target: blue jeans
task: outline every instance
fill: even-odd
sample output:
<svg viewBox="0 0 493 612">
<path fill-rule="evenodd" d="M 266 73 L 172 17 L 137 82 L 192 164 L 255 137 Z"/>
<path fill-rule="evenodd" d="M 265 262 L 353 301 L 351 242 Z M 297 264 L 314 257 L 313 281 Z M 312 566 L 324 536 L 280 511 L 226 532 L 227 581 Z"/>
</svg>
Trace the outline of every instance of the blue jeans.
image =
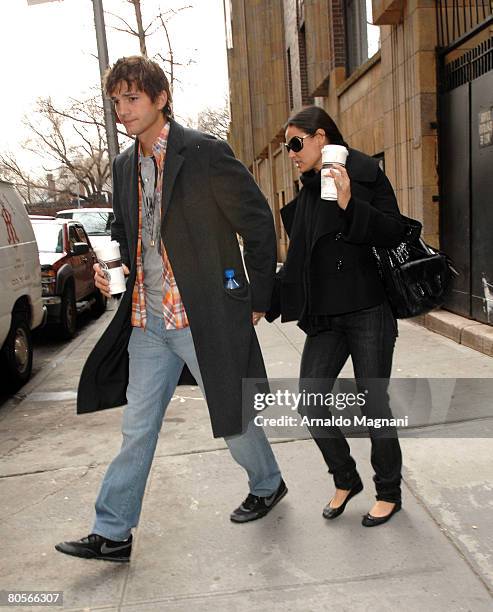
<svg viewBox="0 0 493 612">
<path fill-rule="evenodd" d="M 204 389 L 190 329 L 166 330 L 163 319 L 148 313 L 146 329 L 136 328 L 132 330 L 129 346 L 129 381 L 127 391 L 127 405 L 124 412 L 122 426 L 123 442 L 119 453 L 111 463 L 106 473 L 95 505 L 96 515 L 93 532 L 113 540 L 125 540 L 138 522 L 145 488 L 165 412 L 175 390 L 185 362 L 199 385 L 205 398 Z M 248 472 L 250 493 L 260 496 L 269 496 L 279 488 L 281 478 L 280 471 L 264 431 L 250 422 L 247 432 L 224 439 L 235 461 Z"/>
</svg>

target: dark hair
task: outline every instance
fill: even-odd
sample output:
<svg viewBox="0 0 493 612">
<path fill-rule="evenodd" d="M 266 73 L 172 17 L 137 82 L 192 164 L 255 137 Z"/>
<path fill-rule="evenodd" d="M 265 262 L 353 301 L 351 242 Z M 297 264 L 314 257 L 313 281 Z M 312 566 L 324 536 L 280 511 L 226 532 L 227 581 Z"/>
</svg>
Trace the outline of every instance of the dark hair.
<svg viewBox="0 0 493 612">
<path fill-rule="evenodd" d="M 309 134 L 314 135 L 318 129 L 322 129 L 331 144 L 336 144 L 348 147 L 341 133 L 333 120 L 324 109 L 317 106 L 307 106 L 290 117 L 285 125 L 285 130 L 290 126 L 295 126 Z"/>
<path fill-rule="evenodd" d="M 154 103 L 158 95 L 164 92 L 167 94 L 167 102 L 163 109 L 163 114 L 168 117 L 172 117 L 172 97 L 168 80 L 162 68 L 155 62 L 143 56 L 120 57 L 113 66 L 108 68 L 104 76 L 104 87 L 106 95 L 111 96 L 122 81 L 126 82 L 129 89 L 134 85 L 138 90 L 146 93 Z"/>
</svg>

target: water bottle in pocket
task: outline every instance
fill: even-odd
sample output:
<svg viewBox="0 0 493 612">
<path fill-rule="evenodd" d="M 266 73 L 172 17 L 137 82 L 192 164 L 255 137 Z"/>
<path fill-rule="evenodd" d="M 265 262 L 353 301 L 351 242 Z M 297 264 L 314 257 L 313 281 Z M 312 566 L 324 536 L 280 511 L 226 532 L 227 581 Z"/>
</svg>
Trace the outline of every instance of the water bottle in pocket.
<svg viewBox="0 0 493 612">
<path fill-rule="evenodd" d="M 224 272 L 225 279 L 224 283 L 224 287 L 227 289 L 236 289 L 240 287 L 239 283 L 236 281 L 235 276 L 235 270 L 233 269 L 225 269 Z"/>
</svg>

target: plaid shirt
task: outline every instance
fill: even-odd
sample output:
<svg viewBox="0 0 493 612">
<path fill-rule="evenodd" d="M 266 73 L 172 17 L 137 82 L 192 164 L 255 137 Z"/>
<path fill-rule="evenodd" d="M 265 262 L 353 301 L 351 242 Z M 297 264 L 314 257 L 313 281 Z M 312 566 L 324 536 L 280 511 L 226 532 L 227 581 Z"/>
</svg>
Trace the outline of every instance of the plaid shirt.
<svg viewBox="0 0 493 612">
<path fill-rule="evenodd" d="M 166 250 L 161 239 L 161 250 L 163 266 L 162 286 L 163 294 L 163 314 L 166 329 L 179 329 L 187 327 L 189 323 L 186 313 Z M 142 255 L 142 187 L 139 179 L 138 192 L 138 206 L 139 210 L 138 219 L 137 263 L 136 280 L 133 291 L 132 300 L 132 313 L 131 324 L 135 327 L 146 328 L 146 305 L 144 285 L 144 275 Z M 163 184 L 163 175 L 169 129 L 169 123 L 167 122 L 153 145 L 153 153 L 157 166 L 157 176 L 155 198 L 161 205 Z M 158 214 L 162 213 L 160 204 L 157 208 Z"/>
</svg>

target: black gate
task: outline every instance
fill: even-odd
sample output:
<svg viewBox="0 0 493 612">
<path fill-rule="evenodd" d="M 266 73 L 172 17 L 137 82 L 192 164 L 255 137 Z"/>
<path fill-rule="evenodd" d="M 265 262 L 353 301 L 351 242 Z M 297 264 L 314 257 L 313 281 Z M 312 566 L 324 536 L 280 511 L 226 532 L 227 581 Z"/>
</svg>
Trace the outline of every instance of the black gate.
<svg viewBox="0 0 493 612">
<path fill-rule="evenodd" d="M 460 273 L 445 307 L 454 312 L 493 325 L 493 38 L 488 38 L 447 65 L 445 51 L 439 55 L 440 63 L 439 75 L 440 91 L 439 97 L 440 187 L 440 233 L 441 247 L 454 261 Z"/>
<path fill-rule="evenodd" d="M 471 83 L 471 206 L 472 228 L 471 240 L 472 246 L 471 277 L 472 301 L 472 315 L 474 319 L 493 324 L 493 37 L 489 47 L 489 72 L 479 77 Z"/>
</svg>

